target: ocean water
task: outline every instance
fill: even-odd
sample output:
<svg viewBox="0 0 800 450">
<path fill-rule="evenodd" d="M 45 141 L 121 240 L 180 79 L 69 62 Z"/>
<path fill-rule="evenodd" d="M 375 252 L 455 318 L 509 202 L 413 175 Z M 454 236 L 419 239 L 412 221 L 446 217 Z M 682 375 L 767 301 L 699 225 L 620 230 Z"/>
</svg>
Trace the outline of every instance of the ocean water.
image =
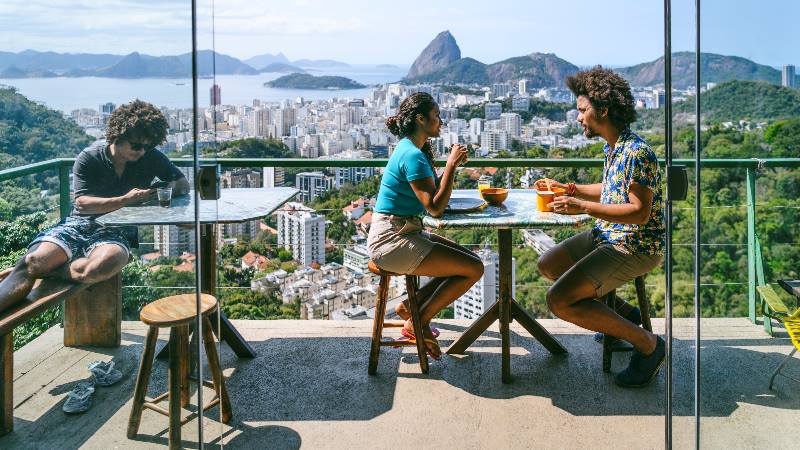
<svg viewBox="0 0 800 450">
<path fill-rule="evenodd" d="M 101 78 L 95 77 L 68 78 L 0 79 L 0 85 L 15 86 L 21 94 L 32 100 L 43 103 L 49 107 L 68 113 L 73 110 L 83 108 L 97 109 L 99 105 L 109 102 L 119 105 L 137 98 L 161 106 L 172 108 L 190 108 L 192 104 L 192 78 L 180 79 L 154 78 L 132 79 Z M 265 101 L 278 101 L 300 97 L 309 100 L 339 98 L 365 98 L 370 95 L 372 88 L 348 90 L 309 90 L 268 88 L 262 84 L 285 74 L 265 73 L 257 75 L 218 75 L 215 82 L 221 87 L 222 103 L 232 105 L 252 104 L 253 98 Z M 334 75 L 346 77 L 367 85 L 385 84 L 398 81 L 408 73 L 408 66 L 384 67 L 356 65 L 350 67 L 321 69 L 305 69 L 312 75 Z M 200 106 L 208 106 L 210 97 L 209 91 L 213 82 L 211 78 L 198 79 L 198 101 Z"/>
</svg>

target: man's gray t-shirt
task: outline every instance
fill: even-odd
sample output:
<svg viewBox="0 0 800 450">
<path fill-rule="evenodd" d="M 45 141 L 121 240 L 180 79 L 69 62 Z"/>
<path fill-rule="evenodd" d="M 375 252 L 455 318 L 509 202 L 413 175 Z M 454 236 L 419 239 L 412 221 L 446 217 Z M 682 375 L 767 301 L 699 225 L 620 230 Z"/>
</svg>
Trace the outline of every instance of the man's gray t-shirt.
<svg viewBox="0 0 800 450">
<path fill-rule="evenodd" d="M 175 181 L 185 176 L 162 152 L 154 149 L 146 152 L 139 160 L 127 163 L 121 178 L 116 174 L 108 147 L 105 140 L 100 140 L 82 151 L 77 157 L 73 167 L 73 176 L 75 199 L 85 195 L 104 198 L 116 197 L 124 195 L 134 188 L 145 189 L 150 188 L 152 180 L 156 177 L 163 181 Z M 73 210 L 73 215 L 93 217 L 98 215 L 82 214 Z"/>
</svg>

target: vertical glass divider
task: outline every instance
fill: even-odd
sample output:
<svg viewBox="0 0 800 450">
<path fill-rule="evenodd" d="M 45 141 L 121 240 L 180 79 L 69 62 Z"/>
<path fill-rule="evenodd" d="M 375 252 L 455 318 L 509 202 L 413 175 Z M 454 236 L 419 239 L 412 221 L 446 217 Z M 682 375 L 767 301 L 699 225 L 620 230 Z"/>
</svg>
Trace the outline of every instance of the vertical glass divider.
<svg viewBox="0 0 800 450">
<path fill-rule="evenodd" d="M 700 379 L 700 372 L 701 302 L 701 287 L 700 280 L 701 258 L 701 147 L 700 133 L 701 129 L 701 101 L 700 96 L 701 74 L 701 46 L 700 42 L 701 18 L 700 0 L 695 0 L 695 141 L 695 243 L 694 284 L 695 344 L 694 355 L 695 369 L 694 386 L 695 446 L 698 450 L 700 446 L 700 418 L 701 414 Z"/>
<path fill-rule="evenodd" d="M 200 251 L 199 244 L 203 239 L 201 235 L 200 216 L 199 177 L 198 122 L 198 114 L 199 110 L 198 99 L 197 20 L 197 7 L 196 0 L 191 1 L 192 65 L 192 101 L 193 127 L 192 131 L 193 141 L 193 152 L 194 190 L 193 188 L 195 237 L 196 256 L 195 261 L 195 285 L 196 305 L 195 332 L 197 336 L 197 355 L 201 355 L 203 346 L 202 329 L 203 324 L 199 313 L 201 308 L 201 273 L 203 256 Z M 203 374 L 202 364 L 197 363 L 197 372 L 198 387 L 197 391 L 198 413 L 198 448 L 202 450 L 204 446 L 203 419 Z"/>
<path fill-rule="evenodd" d="M 666 167 L 665 174 L 666 182 L 665 247 L 665 254 L 664 258 L 665 270 L 665 317 L 666 353 L 665 386 L 666 407 L 665 412 L 665 449 L 671 450 L 672 446 L 672 263 L 672 206 L 669 185 L 669 169 L 672 165 L 672 91 L 671 68 L 671 0 L 664 0 L 664 63 L 665 85 L 665 161 Z"/>
<path fill-rule="evenodd" d="M 69 176 L 71 168 L 67 161 L 61 161 L 58 166 L 59 178 L 59 205 L 60 219 L 62 220 L 69 216 L 71 211 L 70 192 Z"/>
</svg>

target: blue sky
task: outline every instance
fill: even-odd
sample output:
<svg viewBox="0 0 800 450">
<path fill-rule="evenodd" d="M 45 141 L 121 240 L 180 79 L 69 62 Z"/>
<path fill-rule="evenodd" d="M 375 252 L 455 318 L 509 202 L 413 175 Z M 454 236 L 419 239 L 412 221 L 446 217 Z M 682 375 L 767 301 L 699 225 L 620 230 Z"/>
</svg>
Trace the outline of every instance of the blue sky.
<svg viewBox="0 0 800 450">
<path fill-rule="evenodd" d="M 429 41 L 441 30 L 450 29 L 464 55 L 488 63 L 537 51 L 550 52 L 578 65 L 626 65 L 657 59 L 663 52 L 663 0 L 575 0 L 568 2 L 510 0 L 474 1 L 407 0 L 401 1 L 365 0 L 217 0 L 215 6 L 215 46 L 221 52 L 244 59 L 257 54 L 283 52 L 290 58 L 329 58 L 354 63 L 383 63 L 410 64 Z M 156 55 L 185 53 L 191 48 L 189 0 L 3 0 L 3 12 L 0 16 L 0 51 L 20 51 L 28 48 L 63 52 L 126 53 L 133 51 Z M 743 56 L 774 67 L 788 62 L 800 66 L 800 48 L 796 23 L 800 14 L 800 0 L 703 0 L 703 51 Z M 694 0 L 673 0 L 673 49 L 691 51 L 694 47 Z M 198 0 L 200 20 L 199 33 L 201 48 L 211 48 L 211 0 Z"/>
</svg>

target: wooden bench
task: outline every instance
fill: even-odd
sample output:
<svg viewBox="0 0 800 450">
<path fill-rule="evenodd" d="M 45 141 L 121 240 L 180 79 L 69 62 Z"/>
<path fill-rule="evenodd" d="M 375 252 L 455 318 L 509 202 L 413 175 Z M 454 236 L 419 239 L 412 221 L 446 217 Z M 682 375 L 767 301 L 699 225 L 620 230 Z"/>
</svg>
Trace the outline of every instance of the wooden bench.
<svg viewBox="0 0 800 450">
<path fill-rule="evenodd" d="M 10 433 L 13 429 L 13 330 L 48 309 L 64 303 L 64 346 L 88 346 L 115 347 L 120 345 L 121 337 L 122 304 L 121 289 L 121 275 L 116 275 L 110 279 L 91 285 L 87 285 L 55 279 L 40 280 L 24 301 L 7 310 L 0 313 L 0 389 L 0 436 Z"/>
</svg>

